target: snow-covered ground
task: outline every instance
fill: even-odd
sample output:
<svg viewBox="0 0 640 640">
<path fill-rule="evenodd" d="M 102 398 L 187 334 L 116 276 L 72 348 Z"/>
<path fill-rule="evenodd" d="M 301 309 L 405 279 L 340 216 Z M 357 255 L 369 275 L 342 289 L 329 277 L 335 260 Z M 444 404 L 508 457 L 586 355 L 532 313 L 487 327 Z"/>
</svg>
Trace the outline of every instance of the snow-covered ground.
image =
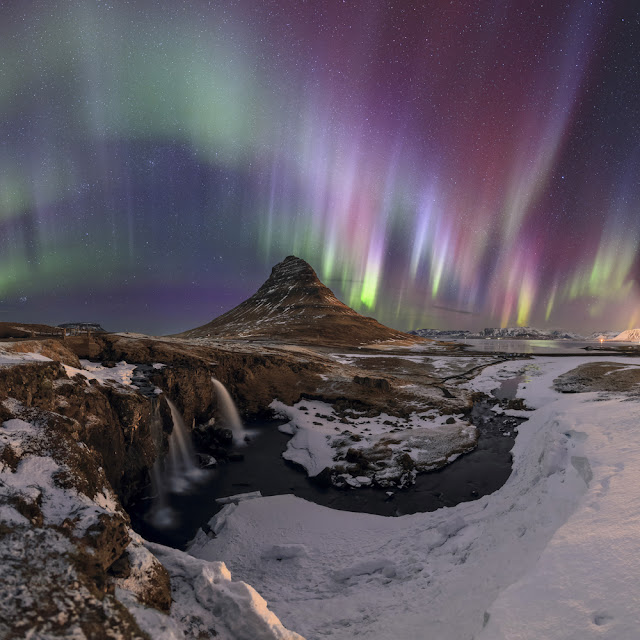
<svg viewBox="0 0 640 640">
<path fill-rule="evenodd" d="M 85 359 L 81 359 L 82 370 L 63 363 L 66 372 L 69 377 L 79 374 L 89 380 L 98 380 L 102 385 L 107 381 L 113 381 L 136 388 L 131 382 L 135 365 L 123 361 L 119 362 L 113 367 L 106 367 L 99 363 L 92 362 Z M 0 347 L 0 366 L 8 366 L 36 362 L 54 362 L 51 358 L 35 352 L 23 352 L 11 350 L 12 343 L 6 343 Z M 166 365 L 154 364 L 154 368 L 161 368 Z"/>
<path fill-rule="evenodd" d="M 553 359 L 540 357 L 527 361 L 509 361 L 486 369 L 469 386 L 486 392 L 498 386 L 501 380 L 525 373 L 518 394 L 533 411 L 520 429 L 513 452 L 515 469 L 506 484 L 492 495 L 434 512 L 393 518 L 336 511 L 288 495 L 254 499 L 225 507 L 212 524 L 218 535 L 214 539 L 200 532 L 189 550 L 195 557 L 227 563 L 236 578 L 248 582 L 262 594 L 283 624 L 308 638 L 425 640 L 578 639 L 602 638 L 636 640 L 640 626 L 640 439 L 640 402 L 637 396 L 597 392 L 562 395 L 552 389 L 554 378 L 592 359 L 582 357 Z M 606 360 L 640 366 L 640 359 L 611 358 Z"/>
<path fill-rule="evenodd" d="M 341 364 L 348 365 L 360 364 L 366 366 L 368 360 L 374 360 L 379 361 L 383 359 L 400 363 L 404 361 L 424 366 L 425 372 L 437 378 L 459 375 L 478 366 L 490 364 L 496 360 L 496 356 L 468 356 L 448 355 L 437 357 L 422 355 L 374 354 L 334 353 L 329 356 Z"/>
<path fill-rule="evenodd" d="M 38 353 L 25 353 L 12 351 L 7 348 L 6 347 L 12 343 L 5 343 L 5 345 L 0 346 L 0 366 L 13 366 L 17 364 L 22 364 L 32 362 L 49 362 L 51 359 Z"/>
<path fill-rule="evenodd" d="M 125 361 L 118 362 L 114 367 L 106 367 L 99 363 L 95 363 L 88 360 L 79 360 L 83 368 L 79 369 L 67 365 L 63 365 L 69 378 L 79 374 L 90 380 L 97 380 L 103 385 L 107 380 L 119 382 L 124 385 L 135 387 L 131 382 L 134 370 L 137 365 L 129 364 Z"/>
</svg>

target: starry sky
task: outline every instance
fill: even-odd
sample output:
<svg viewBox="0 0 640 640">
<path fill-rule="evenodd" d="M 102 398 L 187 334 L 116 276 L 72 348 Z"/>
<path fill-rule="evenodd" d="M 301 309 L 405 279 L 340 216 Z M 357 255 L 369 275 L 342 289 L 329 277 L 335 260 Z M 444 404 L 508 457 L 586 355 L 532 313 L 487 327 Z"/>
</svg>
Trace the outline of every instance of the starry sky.
<svg viewBox="0 0 640 640">
<path fill-rule="evenodd" d="M 110 329 L 169 334 L 203 324 L 251 295 L 268 276 L 273 265 L 291 253 L 306 259 L 338 297 L 360 312 L 399 329 L 530 325 L 578 330 L 623 329 L 640 325 L 640 6 L 631 1 L 379 0 L 170 0 L 13 0 L 0 3 L 0 319 L 39 322 L 95 321 Z"/>
</svg>

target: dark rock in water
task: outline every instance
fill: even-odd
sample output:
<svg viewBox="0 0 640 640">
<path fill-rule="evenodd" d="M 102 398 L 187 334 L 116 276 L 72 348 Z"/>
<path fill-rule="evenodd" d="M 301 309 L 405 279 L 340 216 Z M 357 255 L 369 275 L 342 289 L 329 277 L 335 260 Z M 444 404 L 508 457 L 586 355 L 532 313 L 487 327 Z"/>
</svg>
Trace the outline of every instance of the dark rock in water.
<svg viewBox="0 0 640 640">
<path fill-rule="evenodd" d="M 228 447 L 232 445 L 233 441 L 233 433 L 230 429 L 217 427 L 213 425 L 197 425 L 192 431 L 192 435 L 195 448 L 202 451 L 208 451 L 213 453 L 222 447 Z"/>
<path fill-rule="evenodd" d="M 332 479 L 332 475 L 331 470 L 326 466 L 322 471 L 315 476 L 309 479 L 312 483 L 320 487 L 329 487 L 333 486 Z"/>
</svg>

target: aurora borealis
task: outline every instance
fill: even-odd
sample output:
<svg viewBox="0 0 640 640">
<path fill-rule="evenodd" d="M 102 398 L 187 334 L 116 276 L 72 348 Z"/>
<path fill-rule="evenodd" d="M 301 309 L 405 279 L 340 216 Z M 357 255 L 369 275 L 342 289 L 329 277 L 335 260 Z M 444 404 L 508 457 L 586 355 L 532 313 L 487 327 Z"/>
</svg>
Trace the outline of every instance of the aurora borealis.
<svg viewBox="0 0 640 640">
<path fill-rule="evenodd" d="M 396 328 L 474 328 L 527 324 L 580 330 L 623 329 L 640 324 L 640 72 L 640 9 L 627 2 L 550 1 L 432 2 L 324 1 L 132 2 L 30 0 L 0 4 L 0 320 L 101 322 L 105 327 L 166 334 L 203 324 L 255 292 L 277 261 L 292 253 L 307 260 L 345 303 Z"/>
</svg>

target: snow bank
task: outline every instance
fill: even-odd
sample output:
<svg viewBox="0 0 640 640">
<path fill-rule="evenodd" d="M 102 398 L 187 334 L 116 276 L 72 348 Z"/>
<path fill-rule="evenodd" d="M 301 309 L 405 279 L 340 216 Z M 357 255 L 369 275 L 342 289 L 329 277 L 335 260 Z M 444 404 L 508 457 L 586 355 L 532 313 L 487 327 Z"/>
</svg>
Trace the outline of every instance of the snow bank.
<svg viewBox="0 0 640 640">
<path fill-rule="evenodd" d="M 640 438 L 637 433 L 640 422 L 640 403 L 621 396 L 586 393 L 577 399 L 566 397 L 557 400 L 555 421 L 567 443 L 566 458 L 549 459 L 543 473 L 560 465 L 571 473 L 573 468 L 583 481 L 585 492 L 567 521 L 560 526 L 544 549 L 534 568 L 503 591 L 489 609 L 487 626 L 477 638 L 486 640 L 553 638 L 559 640 L 598 638 L 637 639 L 640 620 L 638 597 L 640 589 L 640 498 L 636 490 L 640 479 Z M 607 358 L 607 361 L 629 363 L 628 359 Z"/>
<path fill-rule="evenodd" d="M 137 606 L 127 601 L 139 624 L 149 632 L 155 640 L 171 640 L 178 638 L 216 637 L 222 640 L 304 640 L 300 635 L 284 628 L 274 613 L 269 610 L 266 602 L 250 585 L 231 579 L 231 574 L 223 562 L 210 562 L 199 560 L 186 553 L 160 545 L 147 542 L 146 547 L 167 569 L 171 577 L 172 604 L 170 617 L 173 622 L 169 624 L 165 616 L 155 611 Z M 175 633 L 178 629 L 182 630 L 181 634 Z M 166 627 L 162 633 L 162 623 Z"/>
<path fill-rule="evenodd" d="M 244 501 L 225 513 L 214 539 L 200 533 L 189 552 L 203 559 L 224 561 L 238 577 L 253 584 L 267 599 L 283 623 L 310 638 L 383 640 L 387 638 L 457 640 L 462 638 L 503 639 L 635 638 L 640 624 L 639 590 L 640 560 L 638 484 L 640 480 L 640 404 L 621 395 L 594 393 L 561 395 L 552 389 L 553 378 L 591 359 L 581 357 L 508 362 L 486 369 L 471 387 L 490 392 L 502 379 L 525 372 L 519 394 L 533 410 L 520 429 L 513 452 L 515 469 L 506 484 L 495 494 L 435 512 L 392 518 L 336 511 L 288 495 Z M 273 545 L 303 545 L 305 552 L 291 557 L 272 558 Z M 628 364 L 639 364 L 639 359 L 606 358 Z"/>
</svg>

